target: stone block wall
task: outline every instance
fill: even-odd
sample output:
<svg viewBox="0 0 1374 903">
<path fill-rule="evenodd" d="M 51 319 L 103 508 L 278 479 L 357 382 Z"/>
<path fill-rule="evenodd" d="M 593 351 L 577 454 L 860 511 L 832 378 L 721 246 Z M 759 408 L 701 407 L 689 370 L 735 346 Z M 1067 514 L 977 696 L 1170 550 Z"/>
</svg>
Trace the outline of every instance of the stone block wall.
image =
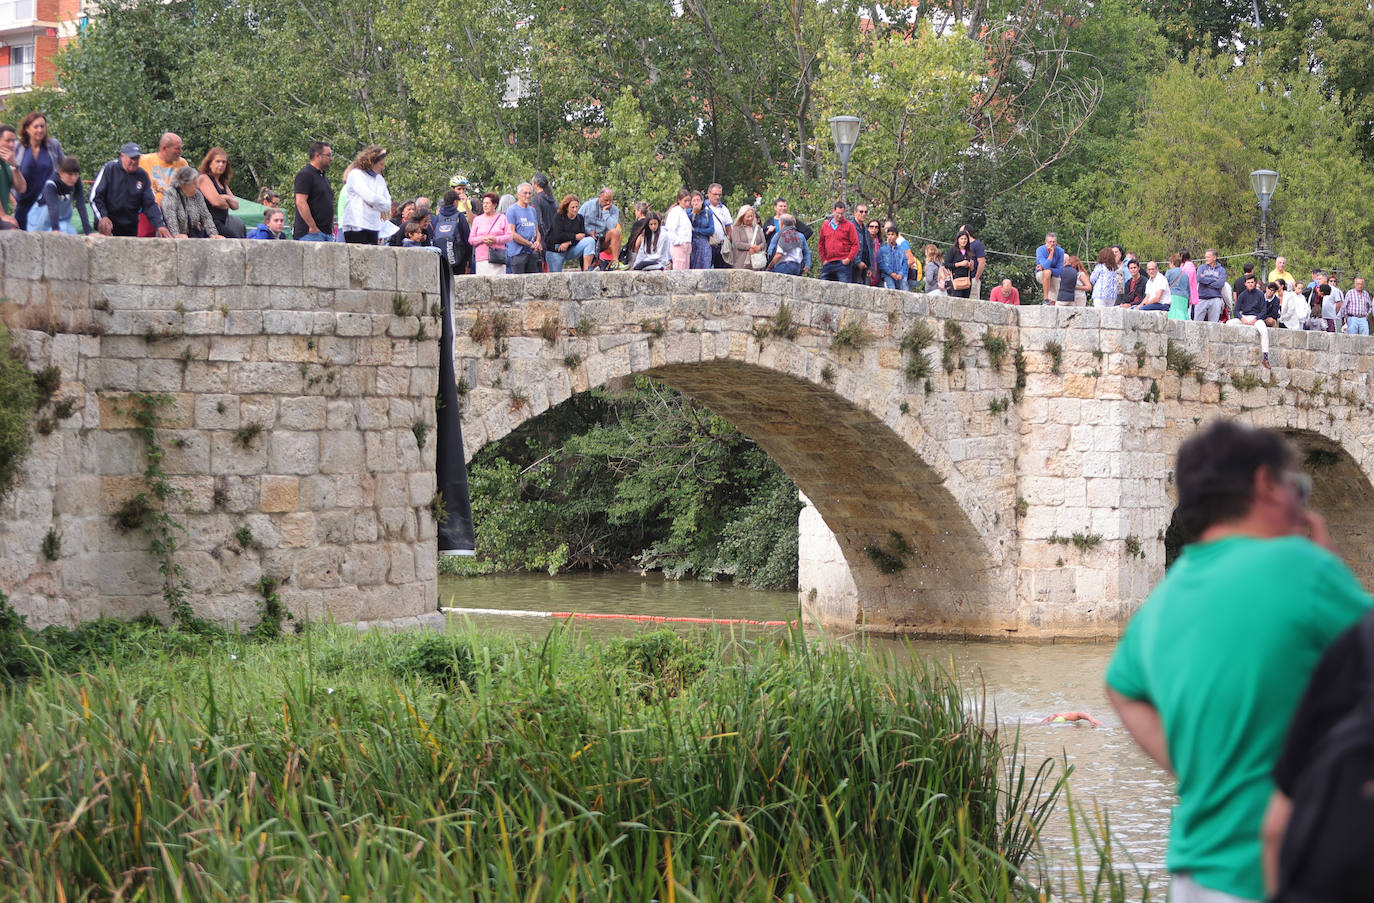
<svg viewBox="0 0 1374 903">
<path fill-rule="evenodd" d="M 361 621 L 400 619 L 434 611 L 437 601 L 435 525 L 427 507 L 434 493 L 434 399 L 437 386 L 438 266 L 431 252 L 298 242 L 132 240 L 7 232 L 0 235 L 0 314 L 31 369 L 58 368 L 61 386 L 42 411 L 22 478 L 0 506 L 0 588 L 32 625 L 71 624 L 101 616 L 166 615 L 157 563 L 142 530 L 120 531 L 112 515 L 146 487 L 147 448 L 131 415 L 137 396 L 164 396 L 156 438 L 166 452 L 162 467 L 176 492 L 166 510 L 182 528 L 177 556 L 189 581 L 191 606 L 204 617 L 250 625 L 257 620 L 258 580 L 265 575 L 282 581 L 281 598 L 296 616 Z M 55 561 L 42 552 L 50 531 L 61 539 Z"/>
</svg>

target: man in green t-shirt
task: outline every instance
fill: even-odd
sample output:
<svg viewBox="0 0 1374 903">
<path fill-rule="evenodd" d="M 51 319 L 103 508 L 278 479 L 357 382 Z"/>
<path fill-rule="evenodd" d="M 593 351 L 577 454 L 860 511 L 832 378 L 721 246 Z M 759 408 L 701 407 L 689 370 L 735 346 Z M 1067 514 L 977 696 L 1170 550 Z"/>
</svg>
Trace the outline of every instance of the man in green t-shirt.
<svg viewBox="0 0 1374 903">
<path fill-rule="evenodd" d="M 1322 518 L 1304 508 L 1311 479 L 1297 470 L 1293 450 L 1279 434 L 1219 420 L 1181 445 L 1176 470 L 1179 521 L 1186 534 L 1195 537 L 1129 623 L 1107 670 L 1108 695 L 1126 727 L 1147 754 L 1176 775 L 1179 801 L 1173 813 L 1168 857 L 1172 901 L 1256 901 L 1263 898 L 1260 825 L 1273 786 L 1272 773 L 1289 720 L 1323 650 L 1368 609 L 1372 601 L 1346 566 L 1329 550 L 1330 538 Z"/>
</svg>

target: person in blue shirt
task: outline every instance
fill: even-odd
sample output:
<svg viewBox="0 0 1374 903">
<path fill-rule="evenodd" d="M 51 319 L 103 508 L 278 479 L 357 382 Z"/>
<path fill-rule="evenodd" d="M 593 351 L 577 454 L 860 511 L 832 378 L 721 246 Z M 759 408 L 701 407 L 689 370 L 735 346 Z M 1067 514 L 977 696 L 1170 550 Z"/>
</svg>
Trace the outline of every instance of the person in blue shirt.
<svg viewBox="0 0 1374 903">
<path fill-rule="evenodd" d="M 533 186 L 525 181 L 517 187 L 515 204 L 508 208 L 505 215 L 510 226 L 511 238 L 507 245 L 507 273 L 514 274 L 539 273 L 543 249 L 538 211 L 532 206 Z"/>
<path fill-rule="evenodd" d="M 1061 276 L 1065 260 L 1064 250 L 1057 246 L 1057 237 L 1055 233 L 1047 233 L 1045 237 L 1045 244 L 1036 249 L 1036 278 L 1042 288 L 1046 304 L 1054 304 L 1054 297 L 1052 293 L 1052 281 L 1057 279 Z"/>
<path fill-rule="evenodd" d="M 40 190 L 38 202 L 30 208 L 25 225 L 29 231 L 60 231 L 70 234 L 78 234 L 70 221 L 74 210 L 79 213 L 83 233 L 89 233 L 91 228 L 82 191 L 79 162 L 73 155 L 62 158 L 53 177 L 46 181 Z"/>
<path fill-rule="evenodd" d="M 901 235 L 893 222 L 889 221 L 885 224 L 886 241 L 879 246 L 877 254 L 877 266 L 885 287 L 890 289 L 909 290 L 910 245 Z"/>
</svg>

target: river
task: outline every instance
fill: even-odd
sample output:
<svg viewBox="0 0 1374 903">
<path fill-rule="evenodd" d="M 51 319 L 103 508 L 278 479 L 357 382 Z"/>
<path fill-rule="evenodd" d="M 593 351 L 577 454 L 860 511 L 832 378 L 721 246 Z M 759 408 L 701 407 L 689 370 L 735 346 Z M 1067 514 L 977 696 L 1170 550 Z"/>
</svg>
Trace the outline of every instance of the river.
<svg viewBox="0 0 1374 903">
<path fill-rule="evenodd" d="M 1035 762 L 1046 756 L 1066 760 L 1075 769 L 1070 784 L 1075 805 L 1095 817 L 1099 810 L 1109 821 L 1119 868 L 1123 850 L 1143 873 L 1163 874 L 1170 808 L 1175 800 L 1170 779 L 1136 747 L 1106 701 L 1102 678 L 1112 649 L 1111 644 L 1071 643 L 1040 645 L 979 642 L 875 640 L 894 654 L 925 656 L 952 670 L 972 697 L 985 693 L 989 710 L 1006 732 L 1019 731 L 1023 747 Z M 764 620 L 784 620 L 797 617 L 796 593 L 760 591 L 729 584 L 665 580 L 658 574 L 619 574 L 440 578 L 441 606 L 521 612 L 564 612 Z M 473 624 L 513 632 L 545 632 L 554 622 L 523 614 L 468 616 Z M 588 635 L 605 637 L 663 625 L 628 621 L 596 620 L 576 622 Z M 1039 724 L 1044 715 L 1065 710 L 1085 710 L 1103 722 L 1102 726 Z M 1063 804 L 1045 840 L 1051 851 L 1066 848 L 1069 828 Z"/>
</svg>

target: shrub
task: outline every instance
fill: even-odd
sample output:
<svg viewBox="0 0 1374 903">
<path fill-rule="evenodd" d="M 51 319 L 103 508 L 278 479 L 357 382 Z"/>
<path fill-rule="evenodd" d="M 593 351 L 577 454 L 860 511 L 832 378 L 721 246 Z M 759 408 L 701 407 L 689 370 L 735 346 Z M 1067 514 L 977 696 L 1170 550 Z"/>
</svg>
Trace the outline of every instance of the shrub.
<svg viewBox="0 0 1374 903">
<path fill-rule="evenodd" d="M 35 381 L 18 357 L 7 329 L 0 323 L 0 500 L 12 486 L 20 472 L 30 447 L 30 421 L 36 405 Z"/>
</svg>

